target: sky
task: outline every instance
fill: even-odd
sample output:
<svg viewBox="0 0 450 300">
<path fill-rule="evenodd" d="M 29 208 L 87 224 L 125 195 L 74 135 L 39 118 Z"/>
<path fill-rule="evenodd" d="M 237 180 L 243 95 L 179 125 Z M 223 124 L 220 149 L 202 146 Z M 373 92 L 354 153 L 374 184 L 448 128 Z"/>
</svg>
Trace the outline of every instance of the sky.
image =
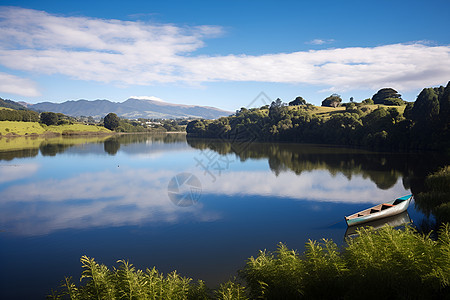
<svg viewBox="0 0 450 300">
<path fill-rule="evenodd" d="M 413 101 L 423 88 L 447 84 L 450 79 L 450 19 L 448 15 L 450 4 L 449 0 L 409 1 L 390 0 L 368 1 L 260 1 L 247 0 L 185 1 L 162 0 L 136 1 L 106 1 L 0 0 L 0 98 L 35 103 L 47 101 L 58 102 L 81 99 L 94 100 L 103 98 L 119 103 L 131 97 L 156 98 L 172 103 L 212 106 L 231 111 L 244 107 L 261 106 L 279 97 L 286 103 L 299 96 L 316 105 L 332 93 L 340 94 L 346 103 L 352 96 L 357 102 L 369 98 L 384 86 L 394 88 L 408 101 Z M 257 98 L 262 93 L 268 97 Z"/>
</svg>

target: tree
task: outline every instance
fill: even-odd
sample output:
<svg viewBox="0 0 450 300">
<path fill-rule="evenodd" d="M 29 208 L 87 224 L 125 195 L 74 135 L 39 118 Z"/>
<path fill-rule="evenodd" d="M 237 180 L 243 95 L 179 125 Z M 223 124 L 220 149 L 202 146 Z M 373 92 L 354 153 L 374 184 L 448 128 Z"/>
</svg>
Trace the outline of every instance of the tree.
<svg viewBox="0 0 450 300">
<path fill-rule="evenodd" d="M 393 106 L 401 106 L 405 104 L 405 101 L 401 100 L 403 99 L 395 98 L 385 98 L 383 102 L 384 105 Z"/>
<path fill-rule="evenodd" d="M 276 99 L 276 100 L 271 103 L 269 110 L 269 117 L 276 122 L 277 122 L 281 119 L 281 115 L 285 108 L 281 99 L 279 98 Z"/>
<path fill-rule="evenodd" d="M 189 134 L 191 134 L 200 136 L 204 134 L 206 130 L 205 121 L 203 120 L 194 120 L 192 121 L 191 121 L 187 124 L 186 131 Z"/>
<path fill-rule="evenodd" d="M 433 88 L 424 88 L 418 96 L 416 101 L 413 106 L 411 110 L 411 118 L 414 122 L 419 123 L 430 123 L 436 121 L 438 114 L 439 116 L 439 112 L 440 104 L 439 106 L 438 96 Z"/>
<path fill-rule="evenodd" d="M 110 113 L 104 117 L 104 127 L 108 129 L 113 130 L 117 129 L 119 127 L 120 121 L 119 117 L 114 113 Z"/>
<path fill-rule="evenodd" d="M 57 124 L 59 119 L 57 114 L 53 112 L 42 112 L 40 116 L 40 122 L 46 125 L 55 125 Z"/>
<path fill-rule="evenodd" d="M 401 100 L 401 95 L 395 90 L 391 88 L 382 88 L 384 89 L 380 89 L 377 93 L 373 95 L 372 99 L 375 105 L 376 104 L 385 104 L 384 101 L 389 98 L 396 98 Z"/>
<path fill-rule="evenodd" d="M 332 94 L 332 95 L 328 97 L 322 101 L 322 106 L 327 107 L 333 107 L 335 108 L 339 106 L 342 101 L 342 98 L 337 94 Z"/>
<path fill-rule="evenodd" d="M 306 104 L 306 100 L 301 97 L 302 96 L 300 96 L 296 97 L 294 101 L 289 102 L 289 106 L 305 105 Z"/>
</svg>

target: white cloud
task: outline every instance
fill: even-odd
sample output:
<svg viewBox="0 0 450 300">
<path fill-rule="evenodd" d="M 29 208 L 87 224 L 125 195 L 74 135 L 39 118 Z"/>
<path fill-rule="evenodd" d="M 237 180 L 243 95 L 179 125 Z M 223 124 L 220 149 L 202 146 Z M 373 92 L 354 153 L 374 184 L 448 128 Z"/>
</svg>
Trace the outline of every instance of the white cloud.
<svg viewBox="0 0 450 300">
<path fill-rule="evenodd" d="M 332 39 L 316 39 L 312 40 L 308 42 L 305 43 L 307 44 L 318 45 L 329 44 L 334 42 L 336 40 Z"/>
<path fill-rule="evenodd" d="M 259 55 L 260 56 L 238 55 L 217 56 L 195 55 L 196 50 L 205 46 L 204 39 L 221 35 L 222 29 L 217 26 L 205 26 L 183 27 L 170 24 L 158 24 L 135 21 L 106 20 L 81 17 L 67 17 L 51 15 L 41 11 L 3 6 L 0 10 L 0 64 L 10 69 L 42 74 L 60 74 L 81 80 L 90 80 L 121 85 L 143 85 L 179 82 L 197 85 L 204 82 L 225 81 L 247 81 L 313 84 L 333 90 L 366 89 L 375 89 L 385 86 L 393 86 L 397 89 L 408 90 L 446 83 L 450 77 L 450 45 L 434 46 L 419 42 L 408 44 L 396 44 L 373 47 L 356 47 Z M 310 43 L 321 44 L 333 41 L 316 39 Z"/>
<path fill-rule="evenodd" d="M 15 94 L 16 95 L 33 97 L 35 96 L 39 96 L 40 94 L 34 82 L 28 79 L 22 78 L 12 75 L 0 72 L 0 92 L 3 93 Z"/>
</svg>

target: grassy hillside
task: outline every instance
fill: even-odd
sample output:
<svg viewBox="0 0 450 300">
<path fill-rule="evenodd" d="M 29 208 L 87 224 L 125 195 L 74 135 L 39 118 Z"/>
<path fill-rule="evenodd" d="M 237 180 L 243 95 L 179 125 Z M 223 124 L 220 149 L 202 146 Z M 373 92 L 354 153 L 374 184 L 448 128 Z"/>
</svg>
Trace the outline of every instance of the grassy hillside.
<svg viewBox="0 0 450 300">
<path fill-rule="evenodd" d="M 329 107 L 317 106 L 313 106 L 314 109 L 310 112 L 314 115 L 321 115 L 325 116 L 340 112 L 345 112 L 346 108 L 347 107 L 335 107 L 337 108 Z M 406 105 L 400 106 L 375 105 L 374 105 L 363 105 L 358 107 L 361 109 L 364 108 L 370 109 L 372 111 L 380 107 L 385 109 L 394 108 L 398 110 L 400 114 L 404 114 L 403 113 L 405 109 Z M 290 111 L 291 110 L 297 110 L 303 108 L 300 106 L 289 106 Z"/>
<path fill-rule="evenodd" d="M 38 123 L 36 122 L 28 122 L 6 121 L 0 121 L 0 134 L 4 136 L 9 134 L 12 135 L 41 134 L 45 133 L 45 129 Z"/>
<path fill-rule="evenodd" d="M 87 134 L 92 133 L 110 133 L 111 131 L 101 126 L 95 126 L 79 124 L 65 125 L 52 126 L 48 126 L 42 125 L 36 122 L 28 122 L 6 121 L 0 121 L 0 133 L 2 136 L 9 135 L 27 135 L 53 133 L 62 134 L 85 133 Z"/>
</svg>

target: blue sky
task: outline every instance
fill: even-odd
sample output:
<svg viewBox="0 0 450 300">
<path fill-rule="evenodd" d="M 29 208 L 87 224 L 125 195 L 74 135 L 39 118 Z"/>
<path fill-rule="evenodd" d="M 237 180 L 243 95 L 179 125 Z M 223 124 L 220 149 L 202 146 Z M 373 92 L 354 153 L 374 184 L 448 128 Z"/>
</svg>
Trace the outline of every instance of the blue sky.
<svg viewBox="0 0 450 300">
<path fill-rule="evenodd" d="M 447 14 L 450 9 L 450 2 L 446 0 L 416 1 L 178 1 L 62 1 L 40 0 L 18 1 L 2 0 L 0 8 L 0 97 L 35 103 L 45 101 L 60 102 L 79 99 L 106 99 L 121 102 L 132 96 L 156 97 L 172 103 L 208 105 L 232 111 L 248 105 L 262 91 L 272 99 L 279 97 L 287 103 L 299 95 L 316 105 L 332 93 L 341 94 L 345 102 L 352 96 L 357 102 L 370 97 L 380 88 L 392 87 L 399 91 L 405 100 L 413 101 L 422 88 L 446 84 L 450 79 L 450 19 Z"/>
</svg>

